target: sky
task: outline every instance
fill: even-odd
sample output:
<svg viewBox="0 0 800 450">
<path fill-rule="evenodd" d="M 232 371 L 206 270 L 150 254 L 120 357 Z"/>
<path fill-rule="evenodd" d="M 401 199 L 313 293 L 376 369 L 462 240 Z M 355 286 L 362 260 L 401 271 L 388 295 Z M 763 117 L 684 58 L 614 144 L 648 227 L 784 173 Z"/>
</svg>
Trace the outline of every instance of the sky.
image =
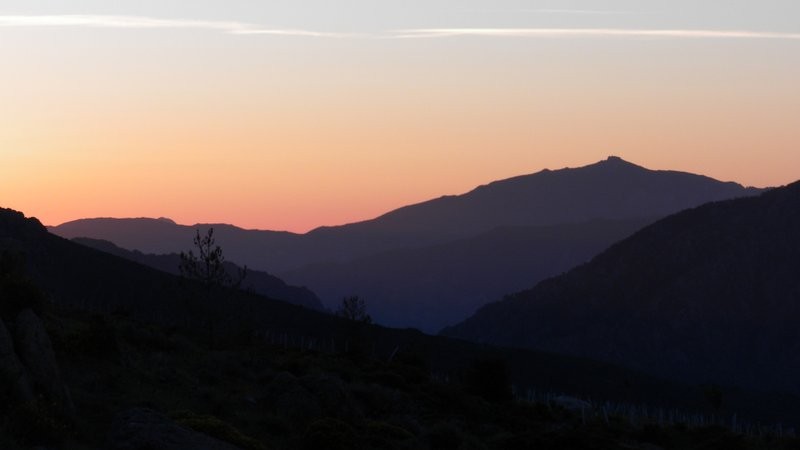
<svg viewBox="0 0 800 450">
<path fill-rule="evenodd" d="M 268 1 L 235 0 L 39 1 L 0 1 L 0 206 L 18 209 L 51 225 L 86 217 L 169 217 L 180 223 L 223 222 L 250 228 L 305 231 L 318 227 L 368 219 L 401 206 L 449 194 L 459 194 L 491 181 L 541 170 L 582 166 L 615 155 L 648 168 L 682 170 L 756 186 L 778 186 L 800 179 L 800 2 L 795 0 L 613 1 L 414 0 Z"/>
</svg>

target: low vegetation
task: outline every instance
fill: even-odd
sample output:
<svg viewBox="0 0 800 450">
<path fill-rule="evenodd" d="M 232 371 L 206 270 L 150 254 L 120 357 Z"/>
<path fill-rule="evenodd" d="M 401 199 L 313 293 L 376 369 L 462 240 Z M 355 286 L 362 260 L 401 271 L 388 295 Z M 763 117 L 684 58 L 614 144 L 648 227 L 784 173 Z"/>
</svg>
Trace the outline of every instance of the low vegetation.
<svg viewBox="0 0 800 450">
<path fill-rule="evenodd" d="M 215 342 L 212 348 L 203 335 L 142 324 L 124 317 L 76 312 L 47 313 L 47 326 L 78 413 L 74 421 L 63 420 L 45 404 L 15 405 L 10 401 L 3 402 L 0 446 L 5 449 L 26 448 L 37 444 L 65 448 L 108 448 L 108 430 L 116 413 L 134 407 L 147 408 L 161 412 L 180 425 L 245 449 L 425 449 L 700 448 L 709 449 L 756 448 L 800 448 L 800 441 L 775 435 L 756 437 L 718 427 L 691 426 L 679 423 L 663 425 L 650 421 L 635 423 L 622 415 L 596 416 L 557 402 L 529 401 L 512 398 L 510 381 L 501 360 L 474 361 L 458 382 L 432 379 L 430 369 L 418 355 L 398 352 L 390 362 L 352 354 L 313 351 L 268 344 L 258 339 L 243 337 Z"/>
</svg>

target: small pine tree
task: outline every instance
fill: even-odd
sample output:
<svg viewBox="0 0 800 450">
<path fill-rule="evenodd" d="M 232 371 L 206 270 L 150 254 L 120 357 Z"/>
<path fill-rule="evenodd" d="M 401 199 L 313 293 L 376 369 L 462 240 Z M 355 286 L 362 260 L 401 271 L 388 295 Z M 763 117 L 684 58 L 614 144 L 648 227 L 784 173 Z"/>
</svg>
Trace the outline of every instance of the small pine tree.
<svg viewBox="0 0 800 450">
<path fill-rule="evenodd" d="M 179 269 L 182 276 L 200 281 L 208 288 L 221 286 L 232 287 L 238 287 L 247 275 L 247 266 L 240 271 L 238 279 L 234 281 L 224 266 L 225 259 L 220 246 L 215 243 L 213 228 L 209 228 L 205 236 L 200 236 L 200 231 L 196 229 L 196 235 L 193 242 L 199 254 L 195 255 L 193 250 L 180 253 L 180 261 Z"/>
<path fill-rule="evenodd" d="M 372 323 L 371 316 L 366 311 L 366 304 L 364 300 L 357 296 L 352 296 L 343 298 L 342 303 L 337 311 L 337 316 L 353 321 L 368 324 Z"/>
</svg>

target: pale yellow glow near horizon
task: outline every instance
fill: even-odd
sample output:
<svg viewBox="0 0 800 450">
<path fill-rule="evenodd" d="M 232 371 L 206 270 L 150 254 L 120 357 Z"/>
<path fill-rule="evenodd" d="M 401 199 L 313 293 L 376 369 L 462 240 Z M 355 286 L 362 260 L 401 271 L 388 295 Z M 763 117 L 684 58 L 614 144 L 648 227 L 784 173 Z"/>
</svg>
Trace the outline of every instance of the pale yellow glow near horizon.
<svg viewBox="0 0 800 450">
<path fill-rule="evenodd" d="M 590 164 L 613 154 L 648 168 L 682 170 L 756 186 L 782 185 L 800 178 L 798 60 L 796 42 L 619 41 L 561 40 L 540 42 L 493 40 L 372 41 L 324 40 L 309 41 L 158 31 L 146 35 L 107 31 L 100 40 L 90 31 L 2 31 L 0 58 L 8 62 L 0 76 L 0 206 L 18 209 L 51 225 L 84 217 L 169 217 L 181 223 L 226 222 L 249 228 L 301 230 L 368 219 L 401 206 L 448 194 L 458 194 L 494 180 L 537 171 Z"/>
</svg>

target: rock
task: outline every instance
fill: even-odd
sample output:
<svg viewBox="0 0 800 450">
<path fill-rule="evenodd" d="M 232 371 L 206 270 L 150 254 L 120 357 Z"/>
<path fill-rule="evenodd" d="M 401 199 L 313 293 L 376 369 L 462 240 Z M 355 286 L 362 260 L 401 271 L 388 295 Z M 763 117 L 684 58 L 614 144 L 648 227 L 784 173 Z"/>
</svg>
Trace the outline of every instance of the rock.
<svg viewBox="0 0 800 450">
<path fill-rule="evenodd" d="M 305 388 L 313 394 L 326 416 L 349 420 L 358 420 L 362 419 L 362 415 L 348 392 L 344 383 L 339 377 L 328 374 L 305 375 L 301 380 Z"/>
<path fill-rule="evenodd" d="M 286 418 L 297 424 L 301 424 L 304 426 L 314 419 L 323 417 L 323 410 L 316 396 L 302 385 L 296 377 L 286 371 L 277 374 L 266 387 L 265 395 L 257 401 L 271 412 Z"/>
<path fill-rule="evenodd" d="M 562 395 L 556 397 L 552 399 L 552 403 L 561 407 L 567 410 L 575 412 L 579 412 L 585 410 L 592 410 L 592 405 L 588 402 L 570 396 Z"/>
<path fill-rule="evenodd" d="M 0 320 L 0 381 L 2 381 L 2 385 L 8 386 L 14 398 L 25 403 L 32 402 L 34 397 L 28 376 L 24 367 L 15 353 L 13 342 L 8 330 L 2 320 Z"/>
<path fill-rule="evenodd" d="M 15 321 L 15 341 L 18 355 L 28 372 L 31 381 L 42 389 L 48 398 L 57 403 L 68 416 L 74 417 L 75 411 L 69 392 L 62 380 L 50 339 L 40 318 L 30 309 L 26 309 L 19 313 Z"/>
<path fill-rule="evenodd" d="M 110 448 L 116 450 L 240 450 L 239 447 L 216 439 L 204 434 L 180 426 L 158 412 L 142 408 L 135 408 L 120 413 L 114 419 L 108 436 Z"/>
</svg>

